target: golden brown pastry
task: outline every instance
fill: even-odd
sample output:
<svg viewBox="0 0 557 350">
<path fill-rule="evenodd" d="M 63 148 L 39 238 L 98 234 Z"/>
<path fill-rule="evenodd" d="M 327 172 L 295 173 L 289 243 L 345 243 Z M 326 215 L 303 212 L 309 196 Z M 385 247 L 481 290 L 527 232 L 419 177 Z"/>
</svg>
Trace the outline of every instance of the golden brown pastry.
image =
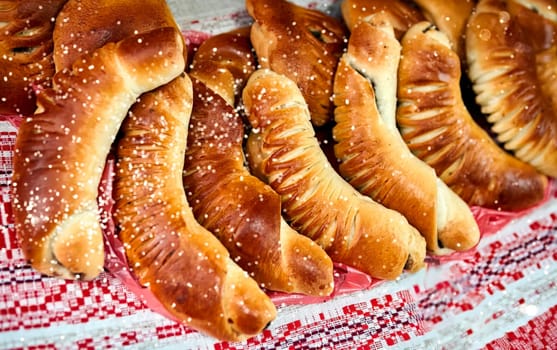
<svg viewBox="0 0 557 350">
<path fill-rule="evenodd" d="M 464 36 L 467 22 L 475 6 L 476 0 L 413 0 L 420 8 L 426 19 L 435 24 L 438 29 L 447 35 L 451 44 L 451 48 L 457 53 L 462 60 L 465 60 Z"/>
<path fill-rule="evenodd" d="M 333 78 L 339 58 L 345 46 L 344 40 L 347 34 L 340 21 L 326 14 L 313 9 L 304 8 L 284 0 L 246 0 L 246 9 L 256 22 L 252 25 L 251 40 L 261 67 L 270 69 L 286 76 L 296 82 L 307 102 L 311 115 L 311 121 L 316 126 L 321 126 L 332 120 L 333 105 L 331 98 L 333 87 Z"/>
<path fill-rule="evenodd" d="M 265 288 L 278 291 L 316 295 L 329 295 L 333 289 L 333 265 L 331 259 L 318 245 L 308 238 L 297 233 L 282 219 L 280 197 L 267 185 L 251 174 L 244 164 L 243 142 L 244 138 L 244 125 L 240 115 L 235 111 L 234 90 L 241 91 L 247 78 L 255 69 L 255 59 L 251 52 L 248 28 L 225 33 L 207 39 L 199 48 L 194 58 L 190 74 L 193 78 L 194 96 L 193 109 L 189 127 L 184 176 L 184 185 L 195 216 L 202 225 L 217 236 L 228 250 L 233 260 Z"/>
<path fill-rule="evenodd" d="M 53 34 L 54 46 L 54 61 L 57 72 L 69 66 L 80 56 L 101 47 L 107 43 L 119 41 L 129 36 L 162 27 L 173 27 L 179 30 L 172 13 L 165 0 L 143 0 L 139 2 L 131 0 L 68 0 L 58 16 Z"/>
<path fill-rule="evenodd" d="M 340 5 L 342 17 L 348 28 L 352 30 L 354 26 L 363 21 L 368 21 L 371 16 L 381 16 L 393 26 L 396 38 L 400 39 L 405 32 L 415 23 L 425 20 L 425 18 L 421 12 L 412 1 L 406 0 L 343 0 Z"/>
<path fill-rule="evenodd" d="M 504 1 L 494 0 L 481 0 L 469 21 L 466 37 L 466 46 L 469 77 L 473 84 L 477 102 L 480 106 L 499 142 L 519 159 L 530 164 L 543 173 L 553 177 L 557 176 L 557 114 L 551 100 L 545 96 L 544 89 L 537 72 L 536 52 L 528 37 L 515 19 L 508 11 Z"/>
<path fill-rule="evenodd" d="M 170 313 L 186 324 L 217 338 L 225 340 L 243 340 L 260 332 L 276 316 L 276 309 L 271 301 L 251 278 L 232 261 L 225 247 L 195 220 L 182 185 L 182 174 L 190 114 L 192 107 L 192 88 L 190 79 L 185 75 L 156 90 L 143 95 L 132 108 L 122 127 L 122 134 L 118 142 L 116 153 L 116 172 L 114 185 L 115 201 L 114 215 L 130 266 L 141 284 L 149 289 Z"/>
<path fill-rule="evenodd" d="M 250 165 L 256 173 L 260 174 L 281 197 L 284 215 L 295 230 L 311 238 L 324 248 L 333 260 L 356 268 L 376 278 L 393 279 L 399 276 L 404 270 L 415 271 L 423 267 L 426 248 L 424 239 L 415 228 L 410 225 L 402 215 L 375 202 L 357 191 L 334 170 L 317 142 L 310 120 L 307 105 L 295 83 L 286 77 L 265 69 L 261 69 L 252 74 L 243 92 L 243 100 L 250 124 L 253 128 L 248 140 L 248 150 Z"/>
<path fill-rule="evenodd" d="M 548 49 L 557 44 L 557 1 L 553 0 L 506 0 L 506 10 L 508 13 L 518 25 L 524 33 L 528 44 L 533 46 L 534 51 L 539 52 Z"/>
<path fill-rule="evenodd" d="M 17 114 L 28 115 L 33 114 L 36 108 L 36 99 L 34 87 L 48 86 L 51 78 L 54 74 L 52 34 L 54 24 L 53 19 L 67 0 L 42 1 L 38 0 L 8 0 L 0 2 L 0 114 Z"/>
<path fill-rule="evenodd" d="M 479 229 L 468 206 L 439 179 L 432 168 L 412 154 L 399 133 L 396 123 L 397 85 L 397 72 L 401 47 L 389 22 L 372 17 L 369 22 L 361 22 L 353 28 L 346 53 L 341 59 L 336 74 L 334 87 L 336 124 L 333 128 L 333 136 L 336 142 L 334 149 L 339 162 L 339 173 L 351 184 L 362 193 L 382 204 L 403 214 L 408 220 L 425 238 L 429 252 L 439 255 L 468 249 L 476 245 L 479 239 Z"/>
<path fill-rule="evenodd" d="M 99 182 L 113 140 L 129 108 L 140 94 L 164 84 L 183 72 L 185 66 L 181 34 L 172 28 L 162 28 L 115 43 L 108 44 L 75 63 L 72 69 L 57 73 L 53 79 L 53 88 L 41 92 L 38 97 L 39 107 L 36 114 L 23 122 L 17 136 L 14 153 L 13 204 L 15 227 L 23 252 L 33 267 L 44 274 L 66 278 L 93 279 L 103 269 L 104 253 L 97 198 Z"/>
<path fill-rule="evenodd" d="M 551 107 L 554 116 L 557 116 L 557 63 L 557 45 L 553 45 L 547 49 L 541 51 L 536 54 L 536 67 L 537 74 L 540 84 L 540 89 L 543 95 L 545 102 Z"/>
<path fill-rule="evenodd" d="M 539 83 L 539 88 L 545 102 L 553 112 L 554 117 L 557 113 L 557 15 L 557 1 L 553 0 L 508 0 L 506 3 L 508 11 L 512 19 L 516 22 L 527 41 L 525 44 L 531 45 L 535 53 L 536 71 Z"/>
<path fill-rule="evenodd" d="M 458 56 L 451 48 L 447 36 L 439 31 L 429 22 L 422 22 L 411 28 L 402 40 L 402 52 L 398 77 L 398 89 L 399 107 L 397 113 L 397 121 L 404 139 L 415 154 L 435 169 L 439 177 L 470 205 L 506 210 L 517 210 L 530 207 L 542 200 L 547 184 L 547 178 L 539 173 L 531 166 L 513 157 L 500 148 L 483 129 L 474 122 L 463 102 L 460 87 L 461 70 Z"/>
<path fill-rule="evenodd" d="M 250 40 L 250 34 L 251 26 L 240 28 L 224 33 L 213 36 L 206 40 L 196 49 L 194 58 L 190 67 L 190 72 L 194 72 L 197 78 L 201 80 L 214 80 L 213 74 L 215 69 L 218 69 L 221 77 L 227 76 L 231 76 L 233 80 L 233 89 L 230 89 L 227 79 L 225 84 L 212 84 L 211 88 L 215 91 L 231 105 L 235 105 L 249 76 L 256 68 L 256 58 Z"/>
</svg>

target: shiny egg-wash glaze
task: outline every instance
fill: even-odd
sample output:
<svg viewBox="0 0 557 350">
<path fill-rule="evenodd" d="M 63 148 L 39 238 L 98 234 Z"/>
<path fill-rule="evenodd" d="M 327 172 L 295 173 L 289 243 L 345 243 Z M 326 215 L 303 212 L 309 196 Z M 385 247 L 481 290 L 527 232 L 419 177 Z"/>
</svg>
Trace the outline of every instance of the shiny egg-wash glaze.
<svg viewBox="0 0 557 350">
<path fill-rule="evenodd" d="M 306 100 L 311 114 L 311 121 L 316 126 L 323 126 L 332 120 L 333 105 L 330 97 L 333 90 L 333 78 L 339 58 L 345 47 L 346 30 L 339 20 L 317 10 L 302 7 L 285 0 L 246 0 L 246 9 L 255 21 L 251 28 L 251 42 L 257 54 L 259 63 L 264 68 L 268 68 L 295 81 Z"/>
<path fill-rule="evenodd" d="M 166 83 L 184 71 L 185 62 L 182 54 L 183 46 L 181 34 L 173 28 L 161 28 L 114 43 L 108 44 L 75 62 L 71 70 L 64 70 L 54 76 L 52 89 L 43 90 L 38 97 L 39 108 L 36 114 L 26 119 L 20 127 L 15 144 L 13 183 L 13 204 L 15 227 L 24 255 L 35 269 L 45 274 L 67 278 L 93 279 L 103 270 L 104 248 L 97 201 L 98 187 L 108 154 L 120 126 L 130 107 L 141 94 Z"/>
<path fill-rule="evenodd" d="M 243 99 L 250 124 L 253 128 L 248 140 L 248 153 L 252 169 L 266 180 L 281 196 L 284 215 L 294 228 L 319 243 L 335 261 L 350 265 L 376 278 L 393 279 L 399 276 L 405 268 L 410 271 L 416 271 L 423 267 L 426 248 L 424 239 L 414 227 L 399 213 L 384 207 L 358 192 L 335 172 L 319 145 L 310 122 L 309 111 L 303 97 L 293 81 L 270 70 L 261 69 L 252 74 L 243 92 Z"/>
<path fill-rule="evenodd" d="M 413 1 L 407 0 L 343 0 L 340 5 L 343 20 L 350 31 L 360 22 L 368 22 L 370 18 L 374 17 L 376 18 L 380 17 L 392 25 L 397 39 L 400 39 L 404 34 L 412 25 L 426 19 L 423 14 Z"/>
<path fill-rule="evenodd" d="M 52 58 L 57 72 L 68 67 L 83 54 L 87 54 L 100 47 L 110 42 L 120 41 L 126 37 L 163 27 L 172 27 L 180 30 L 165 0 L 141 0 L 141 7 L 136 0 L 68 0 L 57 16 L 52 34 L 54 49 Z"/>
<path fill-rule="evenodd" d="M 335 125 L 333 129 L 335 155 L 339 160 L 339 173 L 351 184 L 362 193 L 382 204 L 403 214 L 413 226 L 417 228 L 426 240 L 428 251 L 433 254 L 442 255 L 469 249 L 478 243 L 480 235 L 478 226 L 467 204 L 436 176 L 435 170 L 414 155 L 407 146 L 397 127 L 396 121 L 397 91 L 397 72 L 401 47 L 389 22 L 379 16 L 359 24 L 353 28 L 347 51 L 340 60 L 335 79 Z"/>
<path fill-rule="evenodd" d="M 116 202 L 114 215 L 130 266 L 141 284 L 149 289 L 168 311 L 179 320 L 218 339 L 227 340 L 243 340 L 260 332 L 276 316 L 276 310 L 271 301 L 253 280 L 230 259 L 228 251 L 213 234 L 201 226 L 196 220 L 189 205 L 182 183 L 182 175 L 189 121 L 192 105 L 192 88 L 190 79 L 185 75 L 156 90 L 142 96 L 132 109 L 122 128 L 122 134 L 117 146 L 117 158 L 114 188 Z"/>
<path fill-rule="evenodd" d="M 0 114 L 15 114 L 28 115 L 33 114 L 36 108 L 36 97 L 34 89 L 38 87 L 48 87 L 55 70 L 53 59 L 53 44 L 52 35 L 55 21 L 51 20 L 56 17 L 66 0 L 45 1 L 41 0 L 5 0 L 0 3 Z"/>
<path fill-rule="evenodd" d="M 411 28 L 402 40 L 402 56 L 399 68 L 399 84 L 398 89 L 399 105 L 397 113 L 397 121 L 402 134 L 410 148 L 415 154 L 435 169 L 439 177 L 470 205 L 506 210 L 518 210 L 531 207 L 543 199 L 548 180 L 533 167 L 515 158 L 501 149 L 481 127 L 475 123 L 463 102 L 460 86 L 461 68 L 458 55 L 451 49 L 447 36 L 439 31 L 428 22 L 422 22 Z"/>
<path fill-rule="evenodd" d="M 200 46 L 195 55 L 189 74 L 193 77 L 194 95 L 193 108 L 188 135 L 184 177 L 184 185 L 194 213 L 199 222 L 217 236 L 230 253 L 231 257 L 259 283 L 268 290 L 315 295 L 329 295 L 333 289 L 333 265 L 331 259 L 316 243 L 292 229 L 282 218 L 280 197 L 272 188 L 250 173 L 244 162 L 243 144 L 244 140 L 244 122 L 235 108 L 236 95 L 243 87 L 248 77 L 255 69 L 255 60 L 249 40 L 249 30 L 246 28 L 210 37 Z"/>
<path fill-rule="evenodd" d="M 521 26 L 521 22 L 511 15 L 504 0 L 481 0 L 469 20 L 466 33 L 466 47 L 469 77 L 472 82 L 477 102 L 486 116 L 497 139 L 507 150 L 523 161 L 532 165 L 541 172 L 552 177 L 557 177 L 557 114 L 556 91 L 547 91 L 548 86 L 555 86 L 555 77 L 549 78 L 537 75 L 539 67 L 536 58 L 535 43 L 541 39 L 531 40 Z M 554 81 L 544 87 L 544 80 Z M 540 18 L 539 23 L 544 23 Z"/>
</svg>

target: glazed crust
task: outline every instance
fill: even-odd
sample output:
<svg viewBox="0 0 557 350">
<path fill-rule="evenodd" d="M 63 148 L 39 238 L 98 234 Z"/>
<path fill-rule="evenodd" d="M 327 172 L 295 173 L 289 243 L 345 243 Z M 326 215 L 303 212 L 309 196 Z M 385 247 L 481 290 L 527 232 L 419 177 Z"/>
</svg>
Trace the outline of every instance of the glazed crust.
<svg viewBox="0 0 557 350">
<path fill-rule="evenodd" d="M 182 185 L 182 174 L 189 120 L 192 107 L 192 88 L 190 78 L 183 76 L 148 94 L 144 94 L 131 110 L 122 127 L 122 135 L 118 142 L 115 183 L 115 217 L 130 266 L 141 284 L 149 288 L 170 313 L 185 323 L 214 337 L 225 340 L 241 340 L 258 333 L 275 317 L 276 309 L 270 300 L 250 277 L 231 260 L 225 247 L 195 220 Z"/>
<path fill-rule="evenodd" d="M 414 0 L 424 14 L 425 18 L 434 24 L 441 31 L 447 35 L 451 44 L 451 48 L 457 53 L 461 60 L 465 61 L 465 45 L 464 38 L 467 22 L 476 4 L 476 0 L 459 0 L 455 1 L 439 0 Z"/>
<path fill-rule="evenodd" d="M 53 0 L 49 1 L 33 0 L 6 0 L 0 6 L 0 114 L 13 114 L 32 115 L 36 108 L 36 98 L 34 88 L 48 87 L 54 72 L 52 35 L 54 24 L 51 18 L 55 18 L 66 0 Z"/>
<path fill-rule="evenodd" d="M 235 111 L 234 92 L 242 89 L 248 76 L 255 70 L 255 63 L 249 42 L 249 31 L 242 30 L 218 35 L 210 38 L 201 45 L 195 56 L 190 73 L 193 77 L 194 95 L 194 104 L 190 125 L 184 177 L 184 185 L 195 215 L 199 222 L 216 235 L 226 247 L 235 261 L 265 288 L 278 291 L 318 295 L 329 295 L 333 288 L 333 264 L 327 254 L 316 244 L 308 238 L 297 233 L 282 220 L 280 197 L 267 185 L 251 174 L 244 164 L 243 142 L 244 138 L 244 125 L 240 115 Z"/>
<path fill-rule="evenodd" d="M 367 22 L 371 16 L 380 16 L 393 26 L 396 38 L 400 39 L 409 28 L 416 23 L 426 19 L 421 12 L 412 1 L 402 0 L 344 0 L 341 4 L 341 13 L 344 21 L 350 31 L 360 22 Z"/>
<path fill-rule="evenodd" d="M 554 45 L 549 48 L 541 51 L 536 54 L 536 65 L 538 77 L 540 84 L 540 89 L 544 96 L 546 103 L 551 106 L 553 111 L 557 111 L 557 79 L 554 78 L 557 77 L 557 45 Z"/>
<path fill-rule="evenodd" d="M 539 52 L 554 47 L 557 43 L 557 1 L 553 0 L 507 0 L 505 9 L 522 30 L 527 38 L 527 43 L 533 47 L 534 51 Z"/>
<path fill-rule="evenodd" d="M 552 177 L 557 176 L 557 117 L 551 99 L 546 96 L 537 71 L 536 53 L 533 45 L 528 44 L 528 39 L 518 22 L 510 14 L 502 1 L 494 0 L 481 0 L 474 14 L 470 17 L 466 38 L 468 73 L 479 104 L 499 142 L 519 159 L 532 165 L 541 172 Z"/>
<path fill-rule="evenodd" d="M 67 70 L 55 75 L 52 89 L 42 91 L 38 97 L 39 109 L 37 113 L 23 122 L 17 135 L 14 156 L 13 193 L 13 206 L 16 232 L 19 238 L 24 255 L 35 269 L 45 274 L 69 278 L 93 279 L 102 270 L 104 257 L 103 243 L 97 203 L 97 190 L 109 150 L 119 128 L 129 108 L 140 94 L 164 84 L 182 72 L 185 65 L 183 57 L 181 35 L 172 28 L 164 28 L 129 38 L 117 43 L 109 44 L 75 63 L 72 70 Z"/>
<path fill-rule="evenodd" d="M 53 56 L 56 72 L 71 66 L 73 62 L 81 56 L 101 47 L 110 42 L 117 42 L 127 37 L 162 27 L 173 27 L 179 30 L 172 13 L 166 2 L 162 0 L 143 0 L 140 7 L 137 1 L 129 0 L 68 0 L 59 14 L 53 32 L 54 51 Z M 187 51 L 184 44 L 184 50 L 185 56 Z"/>
<path fill-rule="evenodd" d="M 468 249 L 476 245 L 479 239 L 479 230 L 469 209 L 464 203 L 440 200 L 441 193 L 448 190 L 445 186 L 441 186 L 433 168 L 412 154 L 399 133 L 396 123 L 396 89 L 397 71 L 400 54 L 400 45 L 394 34 L 392 26 L 388 23 L 362 22 L 353 28 L 347 52 L 341 59 L 335 80 L 335 125 L 332 132 L 336 143 L 334 147 L 335 153 L 340 162 L 339 172 L 348 182 L 361 192 L 382 204 L 403 214 L 413 226 L 417 228 L 424 237 L 429 251 L 437 255 Z M 462 217 L 466 219 L 456 224 L 446 225 L 440 213 L 447 213 L 451 216 Z M 469 232 L 464 235 L 453 233 L 463 228 Z"/>
<path fill-rule="evenodd" d="M 311 125 L 307 106 L 299 90 L 294 83 L 286 77 L 268 70 L 257 70 L 251 77 L 243 92 L 243 99 L 250 124 L 253 128 L 248 140 L 249 165 L 258 173 L 264 175 L 266 180 L 281 197 L 285 217 L 296 230 L 311 238 L 324 248 L 334 261 L 350 265 L 376 278 L 393 279 L 399 276 L 405 268 L 413 272 L 424 266 L 425 241 L 400 213 L 386 208 L 359 193 L 336 173 L 320 148 Z"/>
<path fill-rule="evenodd" d="M 344 41 L 347 34 L 345 29 L 340 21 L 319 11 L 298 6 L 285 0 L 246 0 L 246 7 L 249 14 L 254 18 L 255 22 L 252 26 L 251 39 L 261 67 L 270 69 L 286 76 L 296 82 L 308 104 L 310 110 L 312 123 L 317 126 L 322 126 L 332 120 L 333 105 L 331 99 L 333 88 L 333 78 L 339 58 L 345 46 Z"/>
<path fill-rule="evenodd" d="M 213 36 L 206 40 L 198 47 L 192 60 L 190 71 L 194 73 L 198 79 L 210 82 L 217 82 L 209 86 L 231 105 L 237 104 L 243 88 L 249 76 L 256 68 L 256 57 L 250 39 L 250 34 L 251 26 L 240 28 L 224 33 Z M 233 88 L 230 90 L 230 81 L 221 82 L 213 76 L 215 69 L 219 70 L 218 74 L 222 79 L 226 76 L 232 77 L 233 81 Z"/>
<path fill-rule="evenodd" d="M 427 21 L 412 27 L 402 41 L 402 57 L 399 69 L 399 84 L 398 88 L 399 104 L 397 119 L 402 134 L 410 148 L 416 155 L 434 168 L 440 178 L 470 205 L 506 210 L 518 210 L 531 207 L 543 199 L 548 180 L 531 166 L 518 160 L 501 149 L 481 127 L 476 124 L 463 103 L 459 84 L 461 72 L 458 56 L 451 49 L 447 37 L 436 29 Z"/>
</svg>

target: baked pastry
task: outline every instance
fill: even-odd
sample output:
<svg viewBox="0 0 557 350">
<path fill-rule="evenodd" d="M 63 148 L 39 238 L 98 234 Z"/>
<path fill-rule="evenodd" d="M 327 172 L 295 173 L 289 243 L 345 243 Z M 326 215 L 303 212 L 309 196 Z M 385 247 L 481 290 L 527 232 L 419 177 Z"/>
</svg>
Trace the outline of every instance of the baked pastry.
<svg viewBox="0 0 557 350">
<path fill-rule="evenodd" d="M 434 168 L 439 177 L 470 205 L 505 210 L 518 210 L 530 207 L 543 199 L 548 179 L 531 166 L 520 161 L 500 148 L 482 128 L 475 123 L 463 102 L 460 87 L 461 69 L 458 56 L 451 48 L 447 35 L 437 30 L 430 22 L 422 22 L 411 28 L 402 40 L 402 53 L 398 73 L 398 92 L 399 106 L 397 112 L 397 121 L 403 137 L 414 154 Z"/>
<path fill-rule="evenodd" d="M 47 88 L 54 73 L 54 67 L 52 55 L 52 33 L 54 24 L 51 18 L 55 18 L 66 0 L 43 1 L 39 0 L 5 0 L 0 6 L 0 114 L 17 114 L 28 115 L 33 114 L 36 108 L 36 98 L 34 89 L 44 86 Z"/>
<path fill-rule="evenodd" d="M 551 100 L 546 97 L 537 70 L 536 53 L 524 31 L 507 10 L 506 1 L 490 0 L 481 0 L 469 20 L 466 35 L 466 47 L 468 67 L 468 74 L 476 94 L 476 100 L 487 119 L 498 141 L 518 158 L 532 165 L 541 172 L 552 177 L 557 176 L 557 120 L 556 111 Z"/>
<path fill-rule="evenodd" d="M 426 20 L 419 8 L 412 1 L 406 0 L 343 0 L 340 5 L 342 18 L 349 29 L 351 31 L 355 25 L 362 21 L 367 22 L 372 15 L 376 18 L 381 17 L 392 25 L 394 29 L 396 38 L 400 39 L 407 30 L 415 23 Z"/>
<path fill-rule="evenodd" d="M 248 28 L 213 36 L 202 43 L 194 57 L 190 74 L 193 79 L 194 95 L 192 115 L 189 126 L 184 177 L 184 185 L 195 216 L 202 225 L 217 236 L 229 252 L 233 260 L 246 271 L 263 287 L 270 290 L 313 295 L 329 295 L 333 289 L 333 264 L 327 254 L 310 239 L 296 232 L 282 219 L 280 197 L 267 185 L 250 173 L 244 162 L 243 144 L 244 138 L 244 125 L 241 117 L 235 109 L 234 90 L 241 91 L 248 77 L 255 69 L 255 59 L 252 55 Z"/>
<path fill-rule="evenodd" d="M 535 53 L 536 71 L 540 90 L 547 108 L 551 108 L 553 116 L 557 113 L 557 76 L 557 1 L 553 0 L 529 0 L 525 1 L 509 0 L 506 3 L 508 13 L 517 24 L 523 34 L 523 37 L 527 40 L 526 44 L 530 45 Z"/>
<path fill-rule="evenodd" d="M 316 126 L 322 126 L 332 120 L 333 105 L 331 99 L 333 87 L 333 78 L 339 58 L 343 51 L 347 34 L 341 22 L 335 18 L 314 9 L 304 8 L 284 0 L 246 0 L 246 7 L 248 12 L 254 20 L 251 31 L 251 41 L 256 53 L 261 67 L 271 69 L 276 72 L 287 76 L 297 84 L 307 102 L 311 115 L 311 121 Z"/>
<path fill-rule="evenodd" d="M 149 289 L 168 311 L 182 322 L 219 339 L 228 340 L 243 340 L 260 332 L 276 315 L 276 309 L 270 299 L 247 274 L 232 261 L 225 247 L 195 220 L 182 185 L 182 174 L 190 114 L 192 107 L 192 87 L 190 79 L 184 75 L 152 92 L 143 95 L 132 108 L 122 127 L 116 150 L 116 170 L 114 184 L 115 207 L 114 216 L 129 264 L 141 284 Z"/>
<path fill-rule="evenodd" d="M 460 0 L 456 1 L 438 0 L 413 0 L 420 8 L 426 19 L 434 24 L 442 32 L 446 34 L 451 44 L 451 47 L 465 63 L 466 58 L 465 53 L 464 36 L 467 22 L 475 6 L 476 0 Z"/>
<path fill-rule="evenodd" d="M 199 80 L 210 83 L 210 89 L 214 91 L 230 105 L 236 105 L 241 95 L 241 92 L 249 76 L 256 68 L 256 58 L 250 40 L 250 26 L 236 29 L 223 33 L 212 36 L 204 41 L 196 50 L 188 72 Z M 213 75 L 219 75 L 219 79 Z M 218 80 L 223 78 L 223 82 Z"/>
<path fill-rule="evenodd" d="M 405 269 L 413 272 L 423 267 L 426 250 L 424 237 L 398 212 L 388 209 L 358 192 L 334 170 L 318 144 L 311 124 L 307 105 L 295 83 L 286 77 L 270 70 L 262 69 L 252 74 L 243 92 L 243 100 L 252 131 L 248 139 L 248 159 L 252 168 L 265 179 L 281 197 L 284 216 L 294 229 L 311 238 L 326 250 L 333 261 L 349 265 L 375 278 L 386 279 L 396 279 Z"/>
<path fill-rule="evenodd" d="M 53 31 L 54 51 L 53 58 L 57 72 L 68 67 L 82 55 L 90 52 L 110 42 L 119 41 L 129 36 L 163 27 L 173 27 L 179 30 L 172 13 L 165 0 L 142 0 L 140 7 L 138 1 L 128 0 L 68 0 L 59 14 Z M 184 55 L 188 54 L 184 44 Z"/>
<path fill-rule="evenodd" d="M 468 206 L 437 177 L 434 169 L 412 154 L 399 133 L 396 123 L 397 85 L 397 72 L 401 48 L 390 22 L 371 16 L 368 22 L 361 22 L 352 29 L 347 51 L 339 62 L 334 85 L 335 119 L 336 123 L 333 128 L 334 148 L 339 164 L 339 173 L 356 189 L 387 207 L 400 212 L 424 236 L 429 253 L 438 255 L 469 249 L 477 244 L 480 235 L 478 226 Z"/>
<path fill-rule="evenodd" d="M 544 98 L 545 103 L 550 106 L 554 116 L 556 116 L 557 110 L 557 45 L 553 45 L 547 49 L 540 51 L 536 54 L 536 69 L 541 91 Z"/>
<path fill-rule="evenodd" d="M 507 0 L 505 9 L 521 29 L 527 39 L 527 44 L 531 45 L 536 53 L 546 50 L 557 44 L 557 1 L 553 0 Z"/>
<path fill-rule="evenodd" d="M 172 28 L 163 28 L 109 44 L 75 62 L 71 70 L 66 70 L 56 74 L 53 79 L 53 87 L 42 91 L 38 96 L 38 113 L 22 122 L 16 139 L 13 162 L 13 206 L 15 227 L 24 255 L 35 269 L 47 275 L 87 280 L 96 277 L 103 268 L 104 251 L 97 199 L 99 183 L 110 147 L 129 108 L 140 94 L 166 83 L 184 71 L 185 66 L 181 34 Z"/>
</svg>

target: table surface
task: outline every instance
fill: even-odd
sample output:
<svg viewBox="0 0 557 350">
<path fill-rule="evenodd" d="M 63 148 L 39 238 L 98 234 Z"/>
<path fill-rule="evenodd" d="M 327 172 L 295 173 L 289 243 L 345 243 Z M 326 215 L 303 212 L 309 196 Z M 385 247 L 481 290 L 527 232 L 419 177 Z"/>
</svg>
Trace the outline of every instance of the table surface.
<svg viewBox="0 0 557 350">
<path fill-rule="evenodd" d="M 482 224 L 484 231 L 479 245 L 469 253 L 448 261 L 430 260 L 428 267 L 417 273 L 403 275 L 398 280 L 375 284 L 370 288 L 342 293 L 326 301 L 300 300 L 301 304 L 281 306 L 276 320 L 261 335 L 242 343 L 222 343 L 151 311 L 120 279 L 106 272 L 91 282 L 65 281 L 40 275 L 27 264 L 17 244 L 11 213 L 9 183 L 14 142 L 17 130 L 12 123 L 0 120 L 0 216 L 2 231 L 0 235 L 0 349 L 37 348 L 45 349 L 80 348 L 91 349 L 130 346 L 145 348 L 154 346 L 164 348 L 232 349 L 266 348 L 287 349 L 310 348 L 353 349 L 357 347 L 378 349 L 390 347 L 418 349 L 452 348 L 457 349 L 500 349 L 513 348 L 557 348 L 557 186 L 553 180 L 547 200 L 538 207 L 511 219 L 503 217 L 504 227 L 497 229 L 503 223 L 493 220 Z"/>
</svg>

